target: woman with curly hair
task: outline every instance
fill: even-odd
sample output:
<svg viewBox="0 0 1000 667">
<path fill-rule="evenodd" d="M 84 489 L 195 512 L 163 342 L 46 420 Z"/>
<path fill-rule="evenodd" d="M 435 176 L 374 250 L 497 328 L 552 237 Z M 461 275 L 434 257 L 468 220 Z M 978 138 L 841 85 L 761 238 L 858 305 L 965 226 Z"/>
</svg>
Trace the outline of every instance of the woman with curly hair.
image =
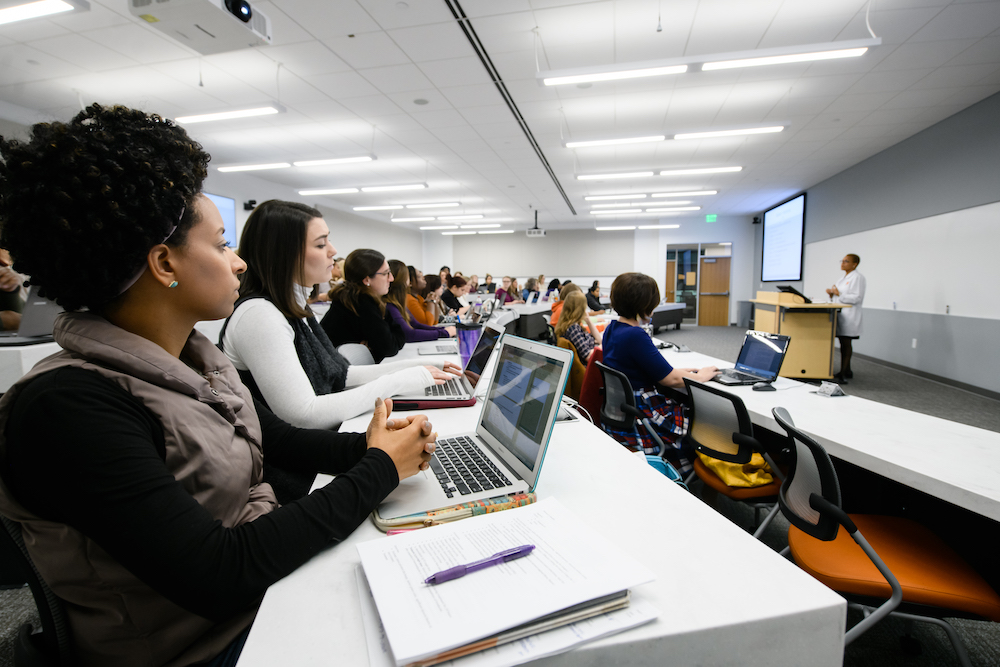
<svg viewBox="0 0 1000 667">
<path fill-rule="evenodd" d="M 76 663 L 86 666 L 234 665 L 265 589 L 355 529 L 399 482 L 427 465 L 434 438 L 424 417 L 387 421 L 392 403 L 379 400 L 367 435 L 294 429 L 254 402 L 226 355 L 192 327 L 196 322 L 230 315 L 245 263 L 227 247 L 220 213 L 200 191 L 210 157 L 173 122 L 127 108 L 92 105 L 68 123 L 38 124 L 27 143 L 0 140 L 0 220 L 3 242 L 42 293 L 67 309 L 57 320 L 53 334 L 63 350 L 40 362 L 0 399 L 0 513 L 20 523 L 33 563 L 55 594 L 65 602 Z M 260 475 L 265 451 L 268 459 L 296 469 L 337 473 L 336 480 L 297 502 L 281 507 Z"/>
<path fill-rule="evenodd" d="M 305 302 L 313 285 L 328 278 L 336 251 L 329 239 L 329 229 L 319 210 L 300 203 L 274 200 L 259 204 L 246 221 L 240 240 L 239 255 L 249 266 L 240 277 L 240 298 L 220 334 L 221 345 L 248 387 L 280 418 L 295 426 L 310 428 L 336 428 L 342 422 L 367 410 L 376 397 L 417 391 L 448 378 L 440 363 L 428 366 L 416 360 L 388 364 L 353 366 L 339 354 Z"/>
<path fill-rule="evenodd" d="M 391 320 L 382 298 L 388 293 L 393 275 L 383 254 L 373 249 L 356 249 L 349 254 L 344 265 L 345 281 L 331 291 L 331 306 L 321 323 L 334 345 L 339 346 L 346 343 L 358 343 L 366 345 L 372 353 L 375 363 L 381 362 L 384 358 L 396 355 L 406 341 L 402 328 Z"/>
<path fill-rule="evenodd" d="M 455 326 L 439 327 L 431 326 L 421 323 L 408 307 L 411 295 L 409 286 L 410 274 L 410 267 L 398 260 L 389 260 L 388 264 L 394 276 L 388 292 L 383 298 L 388 313 L 394 322 L 402 328 L 407 343 L 429 341 L 456 336 Z"/>
</svg>

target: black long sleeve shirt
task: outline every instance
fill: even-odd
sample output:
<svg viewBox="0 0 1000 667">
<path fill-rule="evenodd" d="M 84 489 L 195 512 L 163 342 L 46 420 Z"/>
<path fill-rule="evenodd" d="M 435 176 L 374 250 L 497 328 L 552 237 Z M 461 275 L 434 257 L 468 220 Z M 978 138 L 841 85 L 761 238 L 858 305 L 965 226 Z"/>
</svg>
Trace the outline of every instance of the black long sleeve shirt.
<svg viewBox="0 0 1000 667">
<path fill-rule="evenodd" d="M 293 428 L 258 403 L 265 459 L 290 470 L 327 472 L 339 476 L 324 488 L 240 526 L 227 528 L 209 514 L 174 478 L 166 466 L 163 428 L 157 418 L 137 399 L 110 380 L 86 369 L 65 368 L 42 375 L 24 388 L 12 407 L 6 428 L 7 456 L 0 472 L 16 500 L 40 517 L 69 525 L 90 538 L 148 586 L 185 609 L 217 622 L 255 604 L 269 585 L 281 579 L 324 548 L 347 537 L 399 482 L 392 459 L 382 450 L 366 448 L 365 435 Z"/>
<path fill-rule="evenodd" d="M 381 362 L 384 358 L 396 355 L 405 343 L 405 335 L 401 327 L 393 321 L 387 310 L 385 314 L 379 312 L 379 304 L 372 298 L 363 295 L 357 302 L 357 315 L 338 300 L 334 299 L 327 313 L 320 322 L 335 347 L 347 343 L 365 343 L 372 353 L 375 363 Z"/>
</svg>

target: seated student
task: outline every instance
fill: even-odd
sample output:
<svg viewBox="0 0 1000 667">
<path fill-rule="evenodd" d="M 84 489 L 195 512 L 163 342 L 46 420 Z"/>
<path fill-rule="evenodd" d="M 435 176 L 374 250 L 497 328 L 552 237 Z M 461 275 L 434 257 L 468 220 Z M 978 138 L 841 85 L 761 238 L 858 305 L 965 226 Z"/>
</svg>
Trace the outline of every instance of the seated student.
<svg viewBox="0 0 1000 667">
<path fill-rule="evenodd" d="M 0 330 L 15 331 L 19 328 L 25 300 L 24 277 L 12 268 L 12 262 L 9 252 L 5 249 L 0 249 Z"/>
<path fill-rule="evenodd" d="M 502 280 L 502 287 L 496 290 L 496 297 L 499 301 L 501 306 L 513 303 L 523 303 L 524 301 L 517 296 L 516 288 L 516 284 L 510 276 L 505 276 Z"/>
<path fill-rule="evenodd" d="M 486 274 L 484 282 L 480 285 L 479 290 L 480 292 L 488 294 L 492 294 L 496 292 L 497 286 L 493 279 L 492 274 Z"/>
<path fill-rule="evenodd" d="M 589 360 L 596 346 L 601 345 L 602 335 L 587 315 L 586 300 L 581 291 L 569 292 L 564 302 L 558 324 L 555 328 L 555 336 L 563 337 L 570 341 L 576 349 L 578 356 L 585 365 Z"/>
<path fill-rule="evenodd" d="M 424 274 L 411 265 L 407 266 L 408 272 L 408 283 L 409 293 L 407 296 L 405 305 L 415 319 L 422 324 L 430 326 L 435 324 L 438 318 L 425 302 L 423 290 L 426 286 Z"/>
<path fill-rule="evenodd" d="M 521 294 L 524 301 L 527 302 L 532 295 L 539 295 L 539 286 L 537 278 L 529 278 L 526 282 L 525 287 Z"/>
<path fill-rule="evenodd" d="M 470 306 L 462 303 L 461 298 L 465 296 L 468 292 L 468 285 L 464 278 L 460 276 L 452 276 L 448 278 L 447 287 L 441 294 L 441 301 L 448 311 L 460 316 L 464 315 L 470 308 Z"/>
<path fill-rule="evenodd" d="M 652 311 L 660 302 L 658 286 L 652 277 L 639 273 L 623 273 L 614 280 L 610 294 L 612 308 L 619 314 L 618 320 L 610 322 L 603 333 L 603 363 L 623 373 L 628 377 L 635 395 L 636 405 L 647 417 L 669 449 L 663 455 L 682 475 L 691 469 L 690 452 L 681 450 L 681 437 L 686 433 L 687 423 L 682 406 L 658 393 L 658 386 L 683 387 L 683 377 L 688 376 L 699 381 L 707 381 L 719 373 L 717 367 L 674 369 L 659 352 L 642 326 L 649 321 Z M 637 432 L 620 432 L 604 428 L 616 440 L 636 449 L 640 448 L 647 454 L 661 454 L 659 448 L 643 429 Z"/>
<path fill-rule="evenodd" d="M 445 287 L 438 275 L 429 275 L 424 277 L 425 285 L 422 291 L 426 308 L 433 314 L 433 320 L 436 324 L 443 317 L 450 314 L 448 310 L 444 305 L 441 300 Z"/>
<path fill-rule="evenodd" d="M 425 366 L 426 362 L 408 361 L 374 365 L 352 365 L 336 350 L 304 301 L 311 283 L 328 275 L 335 250 L 328 238 L 329 228 L 318 210 L 300 203 L 272 200 L 260 204 L 250 215 L 241 234 L 239 254 L 250 266 L 241 277 L 240 299 L 220 335 L 221 346 L 245 382 L 276 416 L 296 427 L 335 429 L 342 422 L 366 411 L 377 397 L 416 391 L 449 377 L 439 366 Z"/>
<path fill-rule="evenodd" d="M 564 301 L 570 293 L 577 292 L 582 292 L 581 288 L 577 285 L 567 281 L 561 288 L 559 292 L 559 300 L 551 304 L 551 310 L 550 323 L 553 327 L 558 323 L 562 309 L 564 306 Z"/>
<path fill-rule="evenodd" d="M 210 157 L 172 121 L 130 109 L 94 104 L 68 122 L 38 123 L 28 141 L 1 141 L 0 204 L 4 242 L 36 285 L 68 311 L 58 317 L 53 334 L 63 350 L 42 361 L 8 390 L 0 403 L 0 513 L 20 523 L 29 553 L 42 578 L 64 603 L 76 663 L 85 667 L 234 665 L 265 590 L 323 550 L 348 536 L 403 478 L 427 468 L 435 437 L 424 417 L 387 420 L 392 405 L 379 399 L 367 435 L 294 429 L 255 403 L 225 355 L 193 327 L 196 322 L 229 316 L 245 263 L 226 246 L 222 217 L 209 199 L 199 194 Z M 279 507 L 268 484 L 261 482 L 261 464 L 266 457 L 303 469 L 338 474 L 330 484 L 289 505 Z"/>
<path fill-rule="evenodd" d="M 435 340 L 442 338 L 454 337 L 456 333 L 455 326 L 441 327 L 429 326 L 421 323 L 413 316 L 406 305 L 409 295 L 409 273 L 407 265 L 398 260 L 389 260 L 389 266 L 393 273 L 394 279 L 390 286 L 389 291 L 383 298 L 388 312 L 393 321 L 402 328 L 407 343 Z"/>
<path fill-rule="evenodd" d="M 475 294 L 479 292 L 480 286 L 478 276 L 474 274 L 468 278 L 469 292 L 471 294 Z"/>
<path fill-rule="evenodd" d="M 370 249 L 356 249 L 349 254 L 345 263 L 345 281 L 331 292 L 331 306 L 321 323 L 334 345 L 339 346 L 348 343 L 359 343 L 368 346 L 376 363 L 381 362 L 384 358 L 396 355 L 405 342 L 402 328 L 393 322 L 386 311 L 382 298 L 388 291 L 393 278 L 385 257 L 380 252 Z"/>
<path fill-rule="evenodd" d="M 594 314 L 603 314 L 605 311 L 604 306 L 600 300 L 600 284 L 598 280 L 594 280 L 586 296 L 588 309 Z"/>
<path fill-rule="evenodd" d="M 547 301 L 557 299 L 560 287 L 560 281 L 557 279 L 553 279 L 548 284 L 544 294 L 540 299 Z"/>
</svg>

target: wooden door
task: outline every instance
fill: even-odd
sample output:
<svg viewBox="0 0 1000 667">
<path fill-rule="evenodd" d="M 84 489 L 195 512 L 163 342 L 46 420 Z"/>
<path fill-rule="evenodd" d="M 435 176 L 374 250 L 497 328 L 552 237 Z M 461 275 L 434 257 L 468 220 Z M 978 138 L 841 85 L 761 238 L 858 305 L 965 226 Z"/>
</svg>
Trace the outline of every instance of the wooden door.
<svg viewBox="0 0 1000 667">
<path fill-rule="evenodd" d="M 676 286 L 677 281 L 676 268 L 676 260 L 666 260 L 665 288 L 664 297 L 667 303 L 671 303 L 675 302 Z"/>
<path fill-rule="evenodd" d="M 729 318 L 730 257 L 701 257 L 700 264 L 698 321 L 699 326 L 728 326 Z"/>
</svg>

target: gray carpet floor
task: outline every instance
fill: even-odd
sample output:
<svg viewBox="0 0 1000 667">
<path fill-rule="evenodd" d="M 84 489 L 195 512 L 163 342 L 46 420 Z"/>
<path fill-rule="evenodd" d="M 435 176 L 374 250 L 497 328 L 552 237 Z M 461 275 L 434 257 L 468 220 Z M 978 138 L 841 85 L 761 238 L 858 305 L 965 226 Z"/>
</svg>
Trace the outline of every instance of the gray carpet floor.
<svg viewBox="0 0 1000 667">
<path fill-rule="evenodd" d="M 843 388 L 849 394 L 987 429 L 1000 432 L 1000 402 L 862 359 L 852 361 L 855 377 Z M 907 656 L 900 649 L 899 638 L 905 634 L 904 623 L 888 618 L 846 648 L 844 664 L 848 667 L 943 667 L 960 664 L 944 632 L 928 624 L 916 624 L 912 629 L 912 636 L 919 640 L 921 655 Z M 737 327 L 698 327 L 684 325 L 681 330 L 661 330 L 656 338 L 686 345 L 693 350 L 721 359 L 735 361 L 745 332 Z M 0 667 L 13 667 L 13 643 L 18 627 L 24 622 L 39 623 L 37 613 L 29 588 L 0 591 Z M 993 667 L 1000 664 L 1000 624 L 949 618 L 967 645 L 973 665 L 977 667 Z M 732 520 L 750 530 L 754 520 L 753 511 L 742 505 L 721 497 L 714 503 L 717 509 Z M 787 522 L 779 515 L 764 534 L 763 541 L 777 551 L 787 546 Z M 848 623 L 853 624 L 859 619 L 849 616 Z M 692 491 L 700 492 L 696 484 Z"/>
</svg>

